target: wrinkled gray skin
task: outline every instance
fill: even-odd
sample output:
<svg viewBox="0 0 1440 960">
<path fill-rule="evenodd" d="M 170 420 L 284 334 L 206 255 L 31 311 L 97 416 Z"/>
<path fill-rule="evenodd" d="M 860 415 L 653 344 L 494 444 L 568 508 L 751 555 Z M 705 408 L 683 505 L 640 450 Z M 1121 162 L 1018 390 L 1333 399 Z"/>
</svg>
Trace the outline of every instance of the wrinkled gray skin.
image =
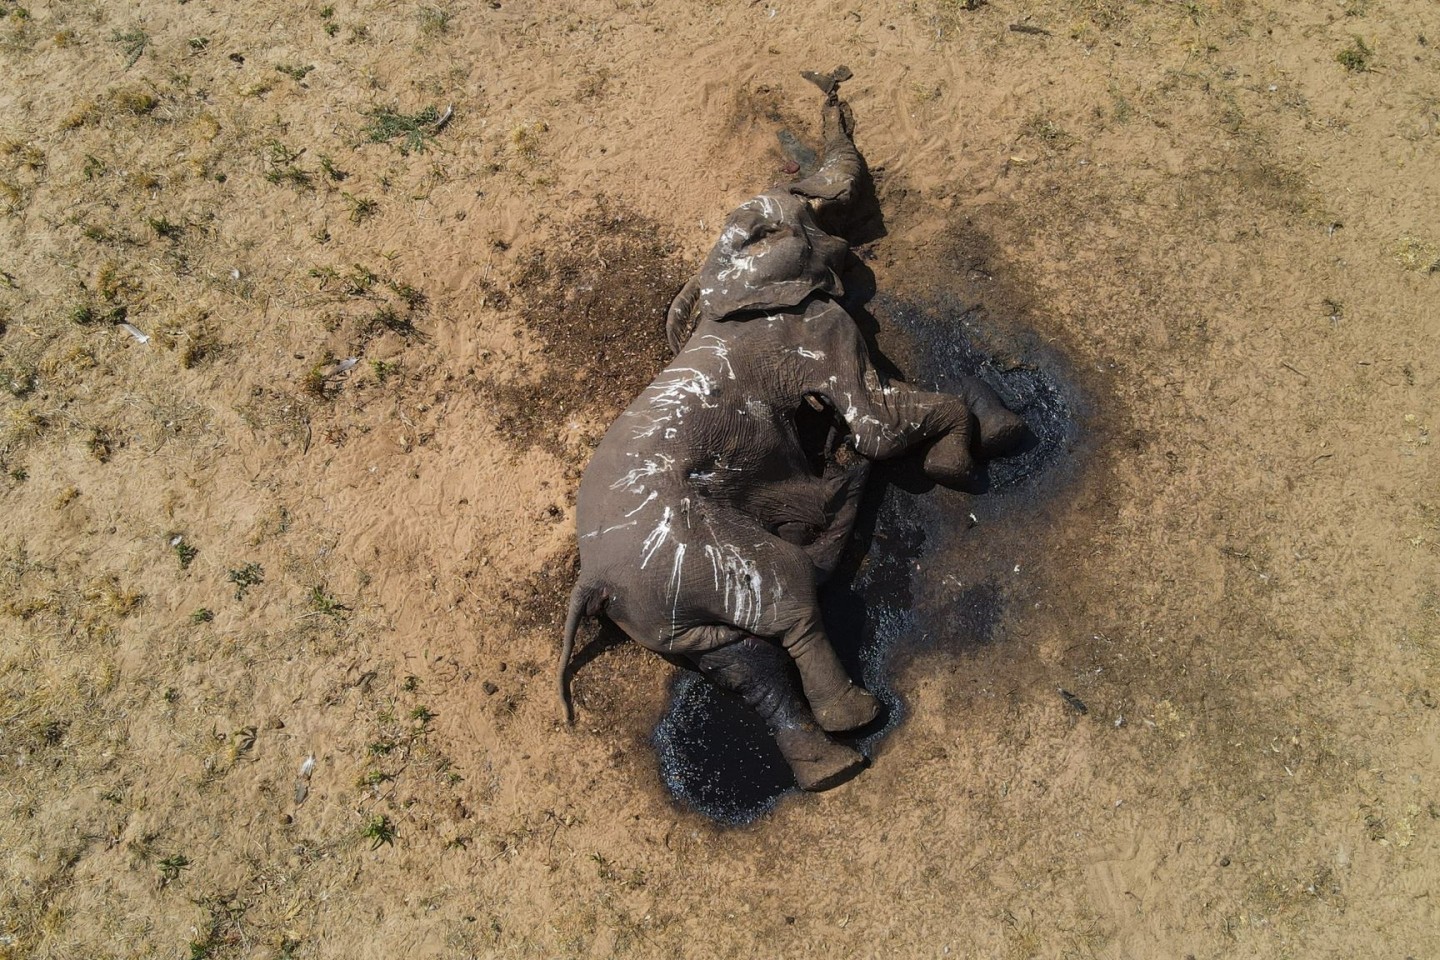
<svg viewBox="0 0 1440 960">
<path fill-rule="evenodd" d="M 572 595 L 559 671 L 559 690 L 569 719 L 565 674 L 579 620 L 603 613 L 641 645 L 687 659 L 719 685 L 736 693 L 766 720 L 802 788 L 817 791 L 841 783 L 863 767 L 863 757 L 826 734 L 861 728 L 878 714 L 875 697 L 849 678 L 828 641 L 817 601 L 817 587 L 834 570 L 852 528 L 870 461 L 891 458 L 933 440 L 923 462 L 928 477 L 955 485 L 972 471 L 972 451 L 991 454 L 1017 439 L 1024 426 L 980 381 L 967 381 L 964 398 L 888 382 L 874 367 L 856 324 L 838 301 L 847 243 L 819 226 L 843 219 L 864 174 L 832 84 L 824 109 L 826 160 L 811 177 L 755 196 L 733 213 L 699 273 L 678 295 L 667 322 L 675 359 L 610 427 L 583 476 L 576 505 L 581 571 Z M 797 416 L 831 420 L 828 441 L 797 426 Z M 778 648 L 793 658 L 803 689 L 795 691 Z"/>
</svg>

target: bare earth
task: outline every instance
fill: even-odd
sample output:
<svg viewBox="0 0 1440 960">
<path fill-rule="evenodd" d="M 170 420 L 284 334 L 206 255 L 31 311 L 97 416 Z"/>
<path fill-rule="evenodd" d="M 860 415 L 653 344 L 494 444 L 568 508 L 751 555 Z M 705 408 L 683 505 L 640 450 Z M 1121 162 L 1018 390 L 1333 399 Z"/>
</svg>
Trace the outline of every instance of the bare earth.
<svg viewBox="0 0 1440 960">
<path fill-rule="evenodd" d="M 778 957 L 1440 957 L 1440 490 L 1430 433 L 1440 415 L 1440 12 L 1433 0 L 1266 0 L 840 3 L 508 0 L 422 7 L 387 2 L 0 3 L 0 958 Z M 990 322 L 1062 355 L 1086 407 L 1070 473 L 1030 514 L 975 529 L 1005 606 L 991 642 L 926 648 L 894 678 L 910 714 L 861 777 L 828 795 L 791 797 L 750 827 L 719 827 L 668 798 L 649 741 L 673 668 L 631 645 L 608 649 L 578 671 L 576 728 L 561 727 L 550 676 L 573 559 L 572 503 L 581 468 L 609 421 L 664 362 L 661 314 L 733 205 L 782 177 L 777 128 L 818 139 L 818 95 L 797 73 L 841 64 L 889 233 L 863 250 L 881 291 L 917 296 L 948 290 L 983 304 Z"/>
</svg>

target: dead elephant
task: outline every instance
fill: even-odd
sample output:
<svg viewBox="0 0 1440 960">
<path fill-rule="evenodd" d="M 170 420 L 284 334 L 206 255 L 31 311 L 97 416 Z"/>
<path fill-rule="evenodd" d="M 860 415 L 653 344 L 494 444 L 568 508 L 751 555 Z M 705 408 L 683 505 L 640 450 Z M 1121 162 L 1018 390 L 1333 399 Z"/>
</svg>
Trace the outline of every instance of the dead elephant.
<svg viewBox="0 0 1440 960">
<path fill-rule="evenodd" d="M 856 323 L 838 301 L 847 242 L 835 234 L 864 178 L 863 162 L 851 139 L 846 109 L 834 90 L 843 70 L 823 79 L 825 161 L 811 176 L 752 198 L 733 213 L 697 276 L 679 293 L 667 324 L 676 358 L 610 427 L 583 476 L 576 505 L 581 570 L 570 603 L 557 682 L 568 719 L 570 712 L 565 676 L 579 621 L 602 613 L 643 646 L 690 662 L 719 685 L 736 693 L 766 720 L 802 789 L 821 790 L 842 782 L 864 766 L 862 755 L 826 735 L 863 727 L 878 714 L 877 700 L 847 675 L 826 636 L 817 600 L 817 588 L 835 567 L 851 531 L 870 463 L 927 445 L 923 469 L 934 481 L 956 485 L 972 471 L 974 455 L 995 455 L 1019 438 L 1025 427 L 980 380 L 966 380 L 963 397 L 923 391 L 888 381 L 875 369 Z M 803 689 L 794 690 L 785 655 L 794 660 Z"/>
</svg>

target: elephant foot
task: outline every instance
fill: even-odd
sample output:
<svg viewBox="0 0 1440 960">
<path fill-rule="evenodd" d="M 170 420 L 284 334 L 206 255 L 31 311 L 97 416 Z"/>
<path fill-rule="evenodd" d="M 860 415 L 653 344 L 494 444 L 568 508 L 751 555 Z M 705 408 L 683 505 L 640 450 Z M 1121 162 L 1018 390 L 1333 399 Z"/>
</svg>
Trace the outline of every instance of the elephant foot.
<svg viewBox="0 0 1440 960">
<path fill-rule="evenodd" d="M 1027 428 L 1023 419 L 1005 407 L 993 389 L 977 377 L 966 377 L 963 384 L 963 394 L 978 427 L 978 449 L 981 455 L 988 458 L 1003 454 L 1017 445 L 1024 437 Z"/>
<path fill-rule="evenodd" d="M 986 410 L 984 415 L 976 411 L 979 430 L 979 450 L 982 456 L 990 458 L 1002 455 L 1014 448 L 1024 438 L 1027 428 L 1023 419 L 997 403 L 993 408 Z"/>
<path fill-rule="evenodd" d="M 868 763 L 862 755 L 854 750 L 833 741 L 812 726 L 807 726 L 784 729 L 776 733 L 776 740 L 792 770 L 801 789 L 814 792 L 827 790 L 840 785 L 860 773 Z"/>
<path fill-rule="evenodd" d="M 844 732 L 862 727 L 874 720 L 879 712 L 879 703 L 874 696 L 861 686 L 852 683 L 835 696 L 819 701 L 811 700 L 811 709 L 821 727 L 827 732 Z"/>
<path fill-rule="evenodd" d="M 951 487 L 958 486 L 966 481 L 973 471 L 974 463 L 969 447 L 968 430 L 955 429 L 943 436 L 931 446 L 923 461 L 923 469 L 926 476 L 938 483 Z"/>
</svg>

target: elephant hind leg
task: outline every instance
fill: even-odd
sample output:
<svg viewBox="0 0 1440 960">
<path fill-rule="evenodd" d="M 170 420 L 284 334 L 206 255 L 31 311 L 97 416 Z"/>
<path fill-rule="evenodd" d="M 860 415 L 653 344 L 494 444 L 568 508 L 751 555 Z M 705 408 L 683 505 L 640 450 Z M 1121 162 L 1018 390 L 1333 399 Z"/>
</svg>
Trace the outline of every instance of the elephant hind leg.
<svg viewBox="0 0 1440 960">
<path fill-rule="evenodd" d="M 818 607 L 812 602 L 791 623 L 781 636 L 781 643 L 794 661 L 801 677 L 803 692 L 821 728 L 831 732 L 841 732 L 858 729 L 870 723 L 879 713 L 879 701 L 862 686 L 852 681 L 836 654 L 824 629 Z"/>
<path fill-rule="evenodd" d="M 806 705 L 796 692 L 790 678 L 788 657 L 778 646 L 752 635 L 744 635 L 739 641 L 690 656 L 702 672 L 720 687 L 736 694 L 765 720 L 802 789 L 809 791 L 826 790 L 845 782 L 863 769 L 867 761 L 861 754 L 830 739 L 820 728 Z"/>
<path fill-rule="evenodd" d="M 712 563 L 713 591 L 696 589 L 690 599 L 699 602 L 684 611 L 684 621 L 727 625 L 723 627 L 696 627 L 692 631 L 735 630 L 783 645 L 799 673 L 804 695 L 821 727 L 834 733 L 867 725 L 878 714 L 878 704 L 864 688 L 853 683 L 825 633 L 816 596 L 817 570 L 805 549 L 756 528 L 752 521 L 725 524 L 718 520 L 709 526 L 718 546 L 704 548 Z M 674 647 L 694 657 L 701 651 L 727 646 L 729 638 L 717 633 L 695 633 L 680 638 Z"/>
</svg>

